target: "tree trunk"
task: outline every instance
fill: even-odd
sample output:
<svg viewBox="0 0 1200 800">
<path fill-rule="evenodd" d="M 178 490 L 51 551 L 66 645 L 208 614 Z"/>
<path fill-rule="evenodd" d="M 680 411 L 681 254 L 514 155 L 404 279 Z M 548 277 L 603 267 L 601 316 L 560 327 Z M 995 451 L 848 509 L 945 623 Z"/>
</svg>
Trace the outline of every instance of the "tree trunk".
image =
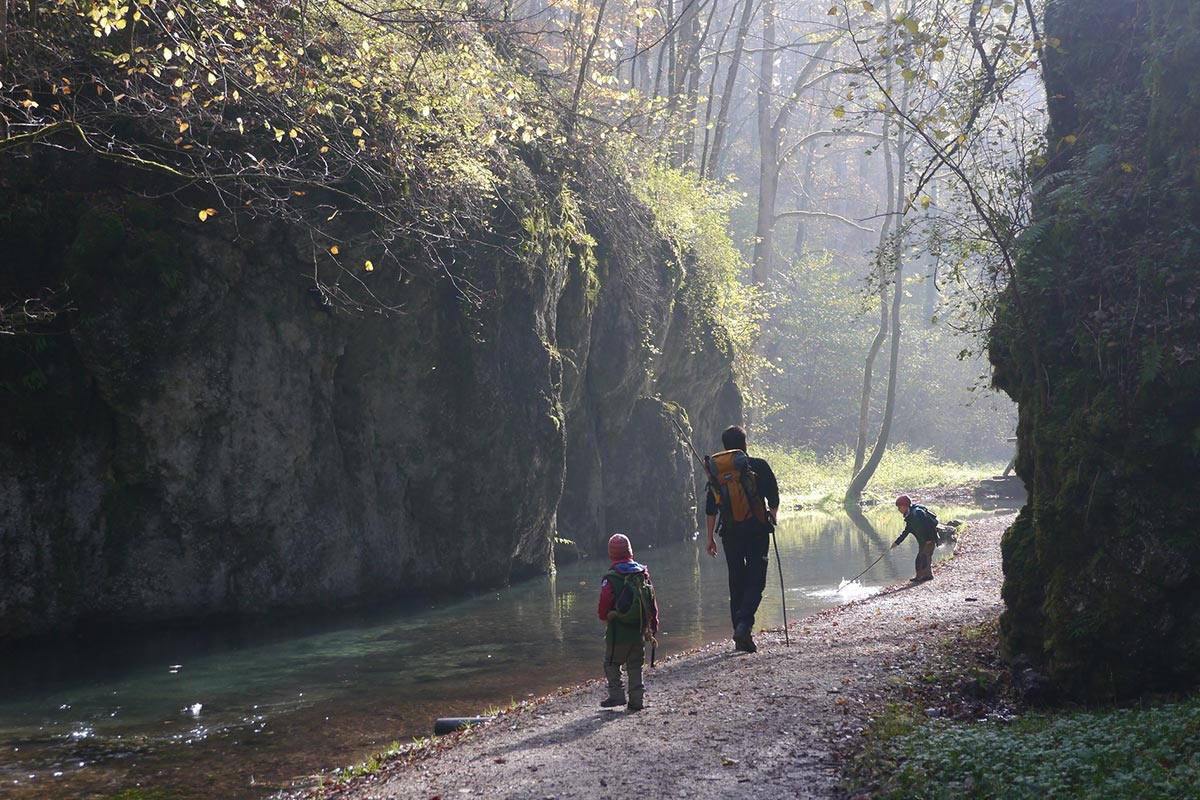
<svg viewBox="0 0 1200 800">
<path fill-rule="evenodd" d="M 765 0 L 763 8 L 763 52 L 760 62 L 759 89 L 757 97 L 757 114 L 760 150 L 760 176 L 755 245 L 752 267 L 754 282 L 761 285 L 770 282 L 773 269 L 774 236 L 779 179 L 783 164 L 781 156 L 781 143 L 790 122 L 791 115 L 804 93 L 820 80 L 832 74 L 828 72 L 816 80 L 812 80 L 813 73 L 823 66 L 825 57 L 837 39 L 831 38 L 821 44 L 798 73 L 791 90 L 773 120 L 771 103 L 776 42 L 775 13 L 775 0 Z"/>
<path fill-rule="evenodd" d="M 569 122 L 568 139 L 572 138 L 577 127 L 579 108 L 583 88 L 586 82 L 590 62 L 601 31 L 603 18 L 608 0 L 600 0 L 594 25 L 585 50 L 581 59 L 573 99 L 571 115 Z"/>
<path fill-rule="evenodd" d="M 757 116 L 760 157 L 760 173 L 755 241 L 752 269 L 754 282 L 760 286 L 769 280 L 771 272 L 771 251 L 775 218 L 775 207 L 778 189 L 779 163 L 779 142 L 771 118 L 771 91 L 774 81 L 775 37 L 775 0 L 763 0 L 763 36 L 757 97 Z"/>
<path fill-rule="evenodd" d="M 890 437 L 896 402 L 896 389 L 898 381 L 901 332 L 900 323 L 900 310 L 903 294 L 903 226 L 898 224 L 890 250 L 894 261 L 892 280 L 891 333 L 888 381 L 881 427 L 870 456 L 862 467 L 853 477 L 846 493 L 845 506 L 857 505 L 865 488 L 873 476 L 886 450 Z M 903 127 L 897 127 L 897 166 L 896 187 L 891 204 L 898 218 L 903 214 L 906 198 L 905 173 L 908 143 Z M 901 104 L 907 109 L 907 88 Z"/>
<path fill-rule="evenodd" d="M 865 461 L 869 422 L 870 401 L 873 389 L 873 368 L 875 360 L 888 333 L 888 298 L 887 285 L 883 278 L 881 265 L 879 278 L 880 318 L 878 329 L 869 348 L 864 365 L 863 386 L 860 399 L 860 409 L 852 480 L 861 470 Z M 885 118 L 883 125 L 882 148 L 886 171 L 886 209 L 878 240 L 877 253 L 883 253 L 889 237 L 894 216 L 895 178 L 892 160 L 889 119 Z"/>
<path fill-rule="evenodd" d="M 702 176 L 710 178 L 716 177 L 719 166 L 725 133 L 728 126 L 728 120 L 736 89 L 737 79 L 745 44 L 754 14 L 754 0 L 743 0 L 742 13 L 738 26 L 733 52 L 726 76 L 725 84 L 718 109 L 717 119 L 714 127 L 711 147 Z"/>
</svg>

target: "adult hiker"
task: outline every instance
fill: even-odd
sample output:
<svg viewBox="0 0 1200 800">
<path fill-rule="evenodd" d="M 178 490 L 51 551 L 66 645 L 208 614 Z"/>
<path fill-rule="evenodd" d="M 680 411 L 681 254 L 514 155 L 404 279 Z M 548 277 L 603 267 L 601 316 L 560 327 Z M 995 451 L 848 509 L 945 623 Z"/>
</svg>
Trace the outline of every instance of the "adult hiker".
<svg viewBox="0 0 1200 800">
<path fill-rule="evenodd" d="M 638 711 L 644 708 L 643 668 L 646 642 L 656 643 L 653 636 L 658 630 L 658 609 L 648 567 L 633 560 L 630 540 L 622 534 L 615 534 L 609 539 L 608 550 L 611 566 L 602 580 L 598 610 L 599 618 L 606 622 L 604 671 L 609 694 L 599 705 L 609 708 L 625 705 L 631 711 Z M 621 673 L 622 664 L 626 671 L 629 692 L 627 701 Z"/>
<path fill-rule="evenodd" d="M 717 550 L 715 534 L 719 514 L 719 529 L 727 565 L 733 639 L 737 650 L 752 653 L 757 649 L 752 637 L 755 616 L 766 584 L 770 541 L 780 500 L 777 480 L 768 462 L 763 459 L 747 456 L 746 430 L 734 424 L 722 432 L 721 440 L 726 450 L 704 459 L 709 481 L 706 499 L 707 554 L 715 558 Z"/>
<path fill-rule="evenodd" d="M 935 514 L 923 505 L 913 503 L 908 494 L 902 494 L 895 501 L 897 508 L 905 519 L 905 526 L 903 531 L 891 545 L 891 549 L 895 548 L 911 533 L 919 545 L 915 563 L 915 575 L 909 582 L 923 582 L 933 579 L 932 568 L 932 558 L 938 537 L 938 520 Z"/>
</svg>

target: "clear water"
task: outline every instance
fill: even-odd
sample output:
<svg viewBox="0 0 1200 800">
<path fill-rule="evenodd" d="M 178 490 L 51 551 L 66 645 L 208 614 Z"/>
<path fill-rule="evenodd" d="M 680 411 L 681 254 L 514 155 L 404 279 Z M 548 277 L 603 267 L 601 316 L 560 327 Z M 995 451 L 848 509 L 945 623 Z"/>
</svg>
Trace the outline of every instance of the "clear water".
<svg viewBox="0 0 1200 800">
<path fill-rule="evenodd" d="M 219 797 L 236 800 L 266 797 L 281 788 L 311 784 L 314 775 L 357 762 L 391 744 L 430 734 L 436 717 L 472 715 L 601 676 L 603 624 L 596 617 L 599 581 L 608 564 L 591 559 L 561 567 L 556 574 L 458 602 L 420 607 L 394 607 L 323 619 L 151 634 L 83 646 L 8 651 L 0 661 L 0 798 L 105 798 L 127 789 L 155 790 L 177 800 Z M 903 525 L 895 509 L 883 508 L 867 514 L 880 534 L 863 533 L 846 517 L 799 511 L 785 516 L 776 535 L 787 590 L 782 593 L 774 556 L 757 626 L 780 626 L 784 596 L 790 622 L 911 577 L 916 546 L 910 538 L 855 582 L 838 589 L 882 554 Z M 636 558 L 650 566 L 661 607 L 660 658 L 730 636 L 724 560 L 703 554 L 703 539 L 656 549 L 639 548 L 636 532 L 631 532 Z M 943 520 L 986 514 L 979 510 L 938 508 Z"/>
</svg>

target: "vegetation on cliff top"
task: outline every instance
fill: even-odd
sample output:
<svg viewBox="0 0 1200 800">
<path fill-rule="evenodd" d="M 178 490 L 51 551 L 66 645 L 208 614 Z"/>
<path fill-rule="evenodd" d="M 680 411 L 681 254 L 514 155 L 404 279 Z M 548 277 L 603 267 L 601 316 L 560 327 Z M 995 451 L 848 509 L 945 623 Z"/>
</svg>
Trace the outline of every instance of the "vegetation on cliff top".
<svg viewBox="0 0 1200 800">
<path fill-rule="evenodd" d="M 569 247 L 582 252 L 593 244 L 578 215 L 590 159 L 626 182 L 634 181 L 659 141 L 607 152 L 607 127 L 592 112 L 612 94 L 603 80 L 561 81 L 572 57 L 555 50 L 523 48 L 519 26 L 468 4 L 430 0 L 398 8 L 375 2 L 256 0 L 61 0 L 46 4 L 14 4 L 0 67 L 0 158 L 20 158 L 33 144 L 86 153 L 174 179 L 176 196 L 199 221 L 270 217 L 301 225 L 310 239 L 313 277 L 326 303 L 386 310 L 390 301 L 374 293 L 367 272 L 430 272 L 451 279 L 460 295 L 477 304 L 484 300 L 454 264 L 453 252 L 467 241 L 516 252 L 523 246 L 509 225 L 498 231 L 494 221 L 509 215 L 530 235 L 542 235 L 513 170 L 527 164 L 560 206 L 550 225 Z M 742 311 L 729 241 L 710 190 L 699 184 L 684 198 L 668 198 L 650 189 L 637 193 L 642 203 L 658 203 L 659 223 L 673 241 L 696 249 L 732 324 Z M 647 185 L 667 184 L 669 169 L 655 167 Z"/>
</svg>

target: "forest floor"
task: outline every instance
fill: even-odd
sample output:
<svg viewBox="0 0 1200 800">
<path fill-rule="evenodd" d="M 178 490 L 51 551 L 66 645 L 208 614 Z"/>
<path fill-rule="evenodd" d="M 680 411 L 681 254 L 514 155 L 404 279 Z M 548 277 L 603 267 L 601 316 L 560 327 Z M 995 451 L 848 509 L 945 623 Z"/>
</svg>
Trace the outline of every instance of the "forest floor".
<svg viewBox="0 0 1200 800">
<path fill-rule="evenodd" d="M 972 521 L 950 558 L 937 565 L 932 582 L 894 586 L 862 600 L 820 612 L 789 625 L 790 647 L 781 629 L 756 632 L 757 654 L 737 653 L 729 639 L 671 658 L 646 671 L 647 707 L 639 712 L 600 709 L 604 686 L 597 680 L 508 710 L 480 726 L 442 738 L 386 763 L 370 774 L 315 791 L 312 796 L 342 800 L 447 800 L 464 797 L 579 800 L 635 795 L 666 798 L 840 798 L 872 795 L 869 773 L 864 786 L 854 786 L 855 756 L 867 744 L 872 717 L 898 701 L 919 705 L 926 715 L 973 719 L 985 716 L 1011 700 L 1004 688 L 980 699 L 971 676 L 984 669 L 995 686 L 1008 684 L 995 653 L 995 620 L 1002 609 L 1000 539 L 1013 513 Z"/>
</svg>

